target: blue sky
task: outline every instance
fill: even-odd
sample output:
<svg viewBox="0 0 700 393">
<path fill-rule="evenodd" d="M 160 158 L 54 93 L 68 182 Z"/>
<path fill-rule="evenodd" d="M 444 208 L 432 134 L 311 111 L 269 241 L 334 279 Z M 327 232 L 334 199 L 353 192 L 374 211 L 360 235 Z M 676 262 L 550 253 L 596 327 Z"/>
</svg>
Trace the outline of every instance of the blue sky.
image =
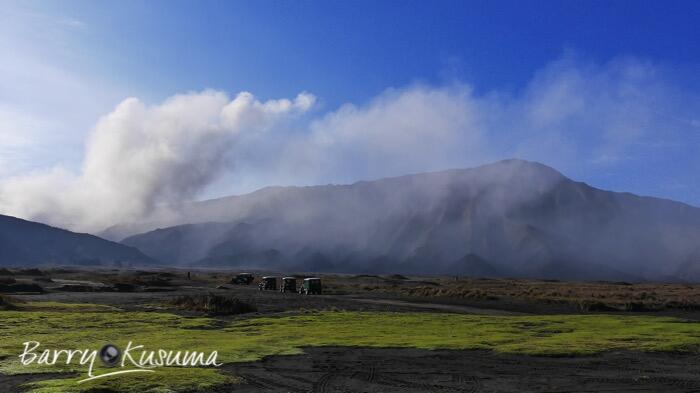
<svg viewBox="0 0 700 393">
<path fill-rule="evenodd" d="M 301 89 L 313 90 L 333 107 L 346 102 L 363 102 L 390 86 L 399 87 L 417 80 L 438 84 L 453 79 L 465 80 L 482 90 L 522 88 L 537 70 L 561 56 L 565 50 L 576 50 L 592 61 L 604 62 L 621 55 L 661 61 L 698 83 L 697 66 L 700 50 L 697 25 L 700 7 L 694 1 L 632 1 L 346 1 L 311 2 L 305 1 L 253 1 L 247 2 L 213 1 L 28 2 L 10 3 L 9 15 L 19 15 L 19 22 L 29 31 L 46 21 L 38 18 L 27 23 L 22 14 L 36 13 L 60 20 L 77 22 L 73 32 L 68 25 L 64 37 L 42 37 L 34 42 L 44 50 L 53 45 L 36 41 L 62 39 L 62 48 L 55 48 L 44 59 L 123 87 L 127 92 L 155 99 L 183 91 L 212 87 L 231 91 L 250 90 L 263 97 L 287 96 Z"/>
<path fill-rule="evenodd" d="M 114 141 L 105 134 L 139 135 L 147 146 L 152 139 L 184 159 L 155 158 L 144 168 L 130 161 L 124 166 L 143 171 L 162 164 L 158 177 L 169 179 L 184 169 L 171 163 L 194 159 L 186 167 L 197 168 L 181 186 L 145 184 L 127 197 L 147 199 L 137 210 L 176 198 L 198 199 L 247 191 L 269 184 L 308 184 L 349 181 L 481 163 L 514 156 L 546 162 L 574 178 L 602 188 L 677 199 L 700 207 L 700 89 L 700 4 L 695 1 L 117 1 L 3 2 L 0 17 L 0 175 L 0 211 L 35 218 L 47 215 L 23 205 L 12 195 L 59 210 L 68 202 L 29 197 L 58 185 L 85 189 L 87 184 L 118 182 L 109 169 L 140 148 L 113 151 L 100 143 L 123 146 L 126 140 Z M 244 102 L 254 116 L 266 121 L 233 126 L 229 119 L 219 120 L 228 133 L 219 140 L 199 128 L 191 113 L 163 117 L 168 97 L 192 93 L 185 106 L 221 109 L 244 91 L 252 93 L 256 99 Z M 97 122 L 133 96 L 146 110 L 124 109 L 130 123 Z M 213 152 L 181 146 L 208 146 L 213 139 L 221 147 L 213 167 L 195 159 Z M 144 128 L 191 122 L 193 128 L 150 135 Z M 313 106 L 295 99 L 301 92 L 313 97 Z M 227 95 L 223 98 L 203 97 L 207 88 Z"/>
</svg>

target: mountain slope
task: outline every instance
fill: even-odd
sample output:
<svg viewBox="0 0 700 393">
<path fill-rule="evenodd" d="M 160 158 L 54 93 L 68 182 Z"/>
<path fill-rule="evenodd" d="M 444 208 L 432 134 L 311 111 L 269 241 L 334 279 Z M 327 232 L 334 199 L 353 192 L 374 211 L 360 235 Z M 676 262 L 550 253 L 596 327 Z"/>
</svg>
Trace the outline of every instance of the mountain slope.
<svg viewBox="0 0 700 393">
<path fill-rule="evenodd" d="M 266 188 L 250 194 L 199 203 L 183 208 L 182 215 L 170 221 L 187 223 L 130 237 L 122 241 L 163 262 L 234 266 L 264 266 L 282 269 L 357 272 L 390 272 L 460 274 L 587 279 L 700 279 L 700 210 L 677 202 L 604 191 L 570 180 L 551 168 L 535 163 L 517 160 L 508 160 L 476 168 L 412 175 L 340 186 L 288 187 Z"/>
<path fill-rule="evenodd" d="M 102 239 L 93 235 L 76 233 L 42 224 L 24 220 L 8 216 L 0 215 L 0 265 L 13 266 L 41 265 L 46 264 L 76 264 L 93 265 L 123 263 L 140 265 L 156 262 L 136 249 Z"/>
</svg>

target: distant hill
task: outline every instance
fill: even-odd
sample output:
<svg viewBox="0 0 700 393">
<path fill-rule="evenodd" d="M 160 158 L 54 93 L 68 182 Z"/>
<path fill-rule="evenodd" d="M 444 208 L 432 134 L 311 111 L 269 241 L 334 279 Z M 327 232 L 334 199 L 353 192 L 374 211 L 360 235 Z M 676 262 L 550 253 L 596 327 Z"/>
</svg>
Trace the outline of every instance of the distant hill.
<svg viewBox="0 0 700 393">
<path fill-rule="evenodd" d="M 24 220 L 8 216 L 0 215 L 0 266 L 20 266 L 53 264 L 58 265 L 113 265 L 117 263 L 140 265 L 155 263 L 155 261 L 134 248 L 111 242 L 89 234 L 80 234 L 38 223 Z"/>
<path fill-rule="evenodd" d="M 182 207 L 180 215 L 157 222 L 148 222 L 111 228 L 112 235 L 169 226 L 126 238 L 123 242 L 164 263 L 218 266 L 255 266 L 292 270 L 353 272 L 432 273 L 460 275 L 623 280 L 700 280 L 700 209 L 672 201 L 601 190 L 567 178 L 552 168 L 536 163 L 518 160 L 508 160 L 475 168 L 411 175 L 352 184 L 305 187 L 270 187 L 245 195 L 196 203 Z"/>
</svg>

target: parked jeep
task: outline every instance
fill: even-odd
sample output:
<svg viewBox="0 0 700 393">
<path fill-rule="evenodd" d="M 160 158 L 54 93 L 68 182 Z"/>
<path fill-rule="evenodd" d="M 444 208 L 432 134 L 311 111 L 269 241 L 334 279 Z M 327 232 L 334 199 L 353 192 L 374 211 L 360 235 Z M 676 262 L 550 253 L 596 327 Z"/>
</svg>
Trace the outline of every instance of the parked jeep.
<svg viewBox="0 0 700 393">
<path fill-rule="evenodd" d="M 277 278 L 273 276 L 266 276 L 261 278 L 261 280 L 259 284 L 259 290 L 276 290 L 277 288 Z"/>
<path fill-rule="evenodd" d="M 300 285 L 299 293 L 307 295 L 312 294 L 322 294 L 322 287 L 320 278 L 307 278 L 303 280 L 301 287 Z"/>
<path fill-rule="evenodd" d="M 284 277 L 283 276 L 282 281 L 280 288 L 280 292 L 296 292 L 297 288 L 296 287 L 296 278 L 294 277 Z"/>
<path fill-rule="evenodd" d="M 231 279 L 231 284 L 242 285 L 248 285 L 252 283 L 254 279 L 254 278 L 253 274 L 249 273 L 240 273 L 235 276 L 235 277 Z"/>
</svg>

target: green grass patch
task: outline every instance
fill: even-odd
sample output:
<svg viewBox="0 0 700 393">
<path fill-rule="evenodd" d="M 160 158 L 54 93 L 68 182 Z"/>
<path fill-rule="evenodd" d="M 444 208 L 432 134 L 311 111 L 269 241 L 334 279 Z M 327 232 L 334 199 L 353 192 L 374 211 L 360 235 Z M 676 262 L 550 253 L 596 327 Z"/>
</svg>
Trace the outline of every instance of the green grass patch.
<svg viewBox="0 0 700 393">
<path fill-rule="evenodd" d="M 204 391 L 223 384 L 230 384 L 239 383 L 237 379 L 223 375 L 214 369 L 189 368 L 165 368 L 158 370 L 157 374 L 133 374 L 128 377 L 122 377 L 111 379 L 103 379 L 78 385 L 77 381 L 83 377 L 59 379 L 53 379 L 32 383 L 27 386 L 33 393 L 57 393 L 107 391 L 165 393 L 184 391 Z"/>
<path fill-rule="evenodd" d="M 84 377 L 86 369 L 75 366 L 25 367 L 20 365 L 18 357 L 26 340 L 41 342 L 41 349 L 98 349 L 106 343 L 113 343 L 123 349 L 129 340 L 150 350 L 194 350 L 208 353 L 215 350 L 219 351 L 219 362 L 253 361 L 269 355 L 301 353 L 304 346 L 407 347 L 429 349 L 486 349 L 491 351 L 537 355 L 566 355 L 589 354 L 609 350 L 673 351 L 697 351 L 700 346 L 700 324 L 673 318 L 648 316 L 588 315 L 534 316 L 494 316 L 422 313 L 321 312 L 308 314 L 248 319 L 229 323 L 223 327 L 212 319 L 186 317 L 160 312 L 125 312 L 106 309 L 95 311 L 65 307 L 58 311 L 0 311 L 0 357 L 6 357 L 0 364 L 0 372 L 7 374 L 46 372 L 79 372 L 78 378 L 57 379 L 31 384 L 32 392 L 79 392 L 97 388 L 128 392 L 192 391 L 234 382 L 214 369 L 158 369 L 155 373 L 127 375 L 76 385 L 75 381 Z M 108 370 L 96 363 L 96 375 Z"/>
</svg>

